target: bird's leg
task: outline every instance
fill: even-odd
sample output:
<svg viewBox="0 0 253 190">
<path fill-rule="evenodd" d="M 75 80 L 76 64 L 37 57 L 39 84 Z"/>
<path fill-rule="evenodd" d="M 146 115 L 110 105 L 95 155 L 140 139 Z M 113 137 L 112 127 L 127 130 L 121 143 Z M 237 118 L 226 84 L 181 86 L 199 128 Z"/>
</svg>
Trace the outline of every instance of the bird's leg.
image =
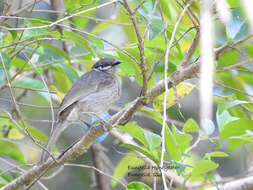
<svg viewBox="0 0 253 190">
<path fill-rule="evenodd" d="M 105 133 L 99 137 L 98 137 L 94 143 L 95 144 L 101 142 L 107 137 L 109 133 L 105 126 L 106 120 L 107 119 L 110 117 L 109 113 L 107 113 L 107 112 L 99 116 L 93 113 L 86 113 L 88 112 L 84 113 L 82 111 L 82 113 L 89 117 L 84 117 L 86 118 L 81 119 L 82 123 L 88 127 L 88 128 L 93 127 L 97 127 L 102 126 L 104 131 L 105 131 Z M 91 122 L 87 122 L 87 118 L 92 118 L 88 120 Z"/>
<path fill-rule="evenodd" d="M 88 127 L 88 128 L 92 127 L 92 125 L 84 120 L 82 120 L 80 121 Z"/>
</svg>

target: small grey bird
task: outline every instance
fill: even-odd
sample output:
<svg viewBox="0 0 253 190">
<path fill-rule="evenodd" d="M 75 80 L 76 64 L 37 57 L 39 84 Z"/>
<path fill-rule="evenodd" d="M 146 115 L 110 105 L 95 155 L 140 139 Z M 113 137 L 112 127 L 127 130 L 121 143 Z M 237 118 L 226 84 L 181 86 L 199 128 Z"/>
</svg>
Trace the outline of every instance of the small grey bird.
<svg viewBox="0 0 253 190">
<path fill-rule="evenodd" d="M 58 118 L 53 130 L 47 142 L 46 147 L 47 150 L 50 151 L 56 142 L 61 133 L 65 130 L 67 126 L 76 121 L 90 121 L 93 115 L 99 116 L 109 110 L 110 106 L 114 105 L 118 101 L 120 97 L 121 91 L 121 86 L 117 78 L 116 73 L 116 65 L 120 64 L 120 62 L 114 59 L 110 58 L 103 58 L 98 61 L 93 65 L 91 70 L 83 75 L 76 81 L 72 87 L 65 96 L 62 102 L 59 107 L 58 114 L 57 113 Z M 41 155 L 39 163 L 43 163 L 47 160 L 49 156 L 47 152 L 43 151 Z"/>
</svg>

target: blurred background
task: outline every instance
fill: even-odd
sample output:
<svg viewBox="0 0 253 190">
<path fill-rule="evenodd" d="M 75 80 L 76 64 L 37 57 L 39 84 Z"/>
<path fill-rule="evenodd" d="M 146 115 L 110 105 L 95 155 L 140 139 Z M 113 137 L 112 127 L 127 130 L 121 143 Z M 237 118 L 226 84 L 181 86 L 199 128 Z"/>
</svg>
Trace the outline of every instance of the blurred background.
<svg viewBox="0 0 253 190">
<path fill-rule="evenodd" d="M 87 45 L 87 49 L 74 41 L 65 32 L 66 28 L 58 26 L 47 31 L 25 30 L 17 37 L 26 37 L 24 43 L 8 48 L 8 39 L 18 34 L 14 32 L 5 38 L 6 30 L 2 28 L 0 34 L 1 50 L 12 56 L 12 64 L 14 68 L 9 70 L 10 76 L 14 75 L 22 66 L 29 56 L 31 63 L 40 65 L 39 71 L 43 74 L 50 89 L 55 113 L 63 96 L 79 76 L 89 70 L 98 57 L 91 55 L 89 51 L 94 51 L 93 45 Z M 248 108 L 238 103 L 241 107 L 232 107 L 227 116 L 222 119 L 228 120 L 237 115 L 252 117 L 252 97 L 219 85 L 218 81 L 249 94 L 253 94 L 252 61 L 240 67 L 216 74 L 213 92 L 214 96 L 212 124 L 209 129 L 209 138 L 200 141 L 193 150 L 192 161 L 202 158 L 206 153 L 219 150 L 229 154 L 229 157 L 217 157 L 213 159 L 220 166 L 216 171 L 220 178 L 239 174 L 249 169 L 252 158 L 252 144 L 244 144 L 240 142 L 242 146 L 224 141 L 214 142 L 219 134 L 219 129 L 217 121 L 217 111 L 219 104 L 222 100 L 221 96 L 229 98 L 235 98 L 239 101 L 247 101 Z M 74 26 L 79 29 L 96 35 L 109 42 L 127 50 L 138 58 L 136 45 L 137 41 L 132 24 L 120 2 L 99 8 L 72 18 L 63 25 Z M 14 28 L 37 26 L 42 26 L 36 19 L 53 22 L 64 16 L 70 15 L 78 11 L 98 6 L 109 1 L 100 1 L 42 0 L 38 1 L 30 0 L 18 0 L 6 1 L 2 0 L 0 4 L 1 15 L 5 15 L 6 6 L 11 2 L 9 12 L 13 13 L 13 18 L 1 17 L 1 24 L 5 23 L 5 27 Z M 22 74 L 12 82 L 14 95 L 19 103 L 22 116 L 38 138 L 45 141 L 50 132 L 52 115 L 50 109 L 48 96 L 39 76 L 32 67 L 25 66 Z M 233 44 L 248 37 L 250 34 L 245 11 L 241 3 L 228 1 L 231 19 L 224 24 L 215 5 L 213 7 L 213 22 L 215 26 L 215 34 L 214 47 L 218 48 L 231 43 L 231 50 L 215 62 L 216 67 L 221 69 L 241 61 L 251 59 L 253 55 L 253 48 L 251 39 L 242 43 L 236 47 L 232 47 Z M 95 171 L 88 168 L 66 166 L 60 169 L 53 178 L 40 180 L 50 189 L 96 189 Z M 94 165 L 94 156 L 99 156 L 104 166 L 104 171 L 112 175 L 120 161 L 128 152 L 127 148 L 120 147 L 120 141 L 110 134 L 101 144 L 97 144 L 85 154 L 78 158 L 75 162 L 87 165 Z M 173 103 L 167 108 L 168 123 L 172 123 L 181 131 L 187 119 L 192 118 L 199 124 L 199 85 L 198 78 L 185 81 L 194 87 L 181 98 L 178 104 Z M 119 102 L 110 111 L 111 116 L 141 94 L 140 76 L 141 72 L 129 63 L 124 66 L 124 61 L 119 70 L 119 76 L 122 86 L 122 94 Z M 149 63 L 157 62 L 151 86 L 164 77 L 164 59 L 160 58 L 164 52 L 155 46 L 160 46 L 161 40 L 158 35 L 162 36 L 162 24 L 159 11 L 155 11 L 151 26 L 148 30 L 149 41 L 145 44 L 152 54 L 146 54 Z M 41 151 L 32 143 L 30 139 L 16 129 L 14 130 L 8 118 L 0 118 L 1 140 L 5 143 L 8 136 L 8 142 L 15 143 L 24 155 L 27 163 L 35 163 L 39 157 Z M 171 51 L 169 59 L 169 76 L 180 63 L 185 53 L 190 46 L 195 34 L 193 30 L 185 34 L 183 33 L 193 26 L 189 18 L 184 16 L 175 39 L 180 41 Z M 57 144 L 57 149 L 61 151 L 68 147 L 84 134 L 79 124 L 73 125 L 63 133 Z M 166 18 L 168 22 L 168 32 L 170 36 L 173 26 L 182 10 L 181 4 L 176 1 L 164 1 L 160 4 L 167 13 Z M 132 120 L 142 127 L 156 134 L 161 134 L 161 125 L 157 121 L 138 111 Z M 8 88 L 1 88 L 0 93 L 0 106 L 4 114 L 10 113 L 15 121 L 19 117 L 15 112 L 15 107 L 11 100 L 11 93 Z M 154 1 L 147 1 L 143 8 L 138 10 L 137 19 L 140 30 L 145 29 L 149 14 L 153 11 Z M 108 56 L 115 56 L 121 59 L 127 59 L 108 43 L 102 42 L 104 49 L 97 50 L 98 42 L 92 38 L 96 53 L 99 57 Z M 135 179 L 142 181 L 152 187 L 153 179 L 147 177 L 139 178 L 125 176 L 122 181 L 127 183 Z M 4 154 L 1 158 L 0 167 L 2 172 L 11 166 L 2 160 L 4 159 L 13 164 L 20 164 Z M 199 1 L 195 1 L 191 6 L 195 15 L 199 16 L 200 5 Z M 109 189 L 124 189 L 118 184 L 112 188 L 110 178 L 105 178 Z M 200 47 L 198 47 L 193 56 L 191 62 L 193 62 L 199 58 Z M 5 73 L 1 68 L 0 79 L 1 86 L 5 84 Z M 38 45 L 29 46 L 30 41 L 41 39 Z M 158 110 L 161 105 L 155 106 L 151 103 L 146 107 Z M 38 88 L 42 91 L 28 90 L 20 87 Z M 192 144 L 198 138 L 198 134 L 191 133 L 193 137 Z M 134 7 L 141 2 L 137 0 L 130 3 Z M 162 189 L 162 183 L 158 180 L 157 189 Z M 31 189 L 43 189 L 40 185 L 36 185 Z M 60 39 L 63 33 L 67 36 L 64 41 Z M 72 64 L 67 61 L 65 51 Z M 57 35 L 52 33 L 56 30 L 60 31 Z M 80 35 L 85 39 L 89 38 L 82 34 Z M 31 18 L 36 20 L 22 19 L 22 18 Z M 127 134 L 125 138 L 133 138 Z M 49 35 L 43 35 L 46 31 Z M 4 56 L 4 60 L 10 59 Z M 183 39 L 179 37 L 184 34 Z M 157 53 L 157 58 L 153 59 Z"/>
</svg>

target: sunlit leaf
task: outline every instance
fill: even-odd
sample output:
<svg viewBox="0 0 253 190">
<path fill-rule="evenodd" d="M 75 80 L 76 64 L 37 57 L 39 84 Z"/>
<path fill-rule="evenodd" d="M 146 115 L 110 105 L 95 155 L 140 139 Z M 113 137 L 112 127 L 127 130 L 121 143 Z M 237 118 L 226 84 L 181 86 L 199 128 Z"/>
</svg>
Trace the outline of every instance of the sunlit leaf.
<svg viewBox="0 0 253 190">
<path fill-rule="evenodd" d="M 46 88 L 43 83 L 39 80 L 31 78 L 26 77 L 22 77 L 24 78 L 17 80 L 12 83 L 15 85 L 17 85 L 29 88 L 39 89 L 42 90 L 46 90 Z M 39 94 L 45 98 L 45 100 L 49 101 L 48 93 L 47 92 L 35 91 Z"/>
<path fill-rule="evenodd" d="M 200 160 L 200 161 L 195 164 L 194 164 L 191 175 L 194 176 L 202 175 L 217 168 L 220 165 L 210 160 Z"/>
<path fill-rule="evenodd" d="M 138 126 L 138 124 L 133 122 L 129 122 L 124 126 L 117 126 L 117 130 L 118 129 L 121 131 L 125 132 L 129 134 L 133 137 L 135 138 L 140 142 L 146 147 L 148 147 L 148 143 L 144 135 L 144 132 L 142 128 Z"/>
<path fill-rule="evenodd" d="M 235 136 L 240 136 L 247 133 L 245 132 L 248 130 L 249 130 L 253 131 L 253 120 L 242 118 L 244 119 L 240 119 L 232 121 L 226 124 L 223 128 L 220 133 L 220 139 L 224 139 Z"/>
<path fill-rule="evenodd" d="M 8 137 L 9 139 L 18 140 L 23 139 L 25 137 L 24 134 L 21 133 L 20 130 L 16 129 L 17 128 L 12 128 L 9 132 Z"/>
<path fill-rule="evenodd" d="M 0 70 L 4 70 L 4 65 L 5 67 L 5 69 L 8 71 L 10 69 L 11 65 L 10 62 L 11 64 L 11 60 L 9 56 L 9 55 L 3 52 L 1 52 L 0 55 Z"/>
<path fill-rule="evenodd" d="M 146 156 L 150 159 L 156 163 L 158 163 L 157 159 L 147 150 L 141 147 L 136 146 L 131 144 L 123 144 L 120 146 L 125 147 L 126 147 L 132 150 L 134 150 Z"/>
<path fill-rule="evenodd" d="M 19 149 L 18 145 L 8 141 L 2 140 L 0 140 L 0 154 L 7 156 L 14 159 L 15 160 L 16 160 L 21 163 L 25 164 L 27 162 L 25 157 L 21 150 Z"/>
<path fill-rule="evenodd" d="M 180 148 L 175 136 L 170 129 L 166 126 L 165 131 L 165 140 L 166 150 L 169 154 L 173 160 L 179 161 L 181 157 L 181 153 Z"/>
<path fill-rule="evenodd" d="M 143 159 L 142 159 L 137 156 L 131 156 L 131 154 L 135 154 L 134 152 L 130 152 L 125 156 L 123 157 L 117 165 L 114 171 L 113 176 L 118 179 L 120 179 L 129 172 L 130 172 L 134 169 L 130 169 L 132 168 L 140 166 L 144 164 L 145 163 Z M 113 180 L 111 182 L 113 188 L 117 183 L 117 182 Z"/>
<path fill-rule="evenodd" d="M 129 183 L 126 188 L 126 190 L 151 190 L 151 188 L 145 184 L 141 182 L 134 181 L 130 183 Z"/>
<path fill-rule="evenodd" d="M 82 46 L 89 52 L 93 55 L 95 56 L 95 53 L 90 44 L 88 40 L 81 36 L 76 33 L 70 31 L 64 30 L 64 36 L 67 40 L 75 42 L 75 43 L 80 45 Z"/>
<path fill-rule="evenodd" d="M 144 135 L 147 142 L 148 142 L 149 148 L 150 151 L 153 152 L 153 150 L 159 146 L 160 146 L 161 142 L 161 137 L 158 135 L 149 131 L 145 130 L 144 131 Z"/>
<path fill-rule="evenodd" d="M 210 157 L 226 157 L 230 156 L 226 153 L 218 151 L 214 151 L 216 152 L 207 153 L 205 154 L 205 158 L 210 159 L 212 158 Z"/>
<path fill-rule="evenodd" d="M 181 99 L 191 92 L 195 87 L 195 86 L 190 84 L 184 83 L 180 83 L 180 84 L 176 86 L 177 92 L 177 96 L 180 100 Z M 153 100 L 153 106 L 156 111 L 161 112 L 162 112 L 163 108 L 164 94 L 163 94 L 161 95 L 160 95 Z M 168 91 L 166 105 L 167 109 L 168 108 L 172 106 L 176 103 L 176 98 L 175 93 L 173 88 L 169 89 Z"/>
<path fill-rule="evenodd" d="M 226 110 L 222 109 L 225 107 L 221 105 L 223 105 L 224 104 L 219 104 L 218 107 L 216 114 L 217 123 L 220 131 L 223 129 L 224 125 L 225 125 L 230 122 L 234 120 L 240 119 L 238 117 L 234 117 L 230 115 L 230 113 Z"/>
<path fill-rule="evenodd" d="M 195 120 L 194 120 L 190 118 L 191 119 L 188 119 L 184 125 L 183 130 L 183 132 L 198 132 L 199 131 L 199 127 Z"/>
</svg>

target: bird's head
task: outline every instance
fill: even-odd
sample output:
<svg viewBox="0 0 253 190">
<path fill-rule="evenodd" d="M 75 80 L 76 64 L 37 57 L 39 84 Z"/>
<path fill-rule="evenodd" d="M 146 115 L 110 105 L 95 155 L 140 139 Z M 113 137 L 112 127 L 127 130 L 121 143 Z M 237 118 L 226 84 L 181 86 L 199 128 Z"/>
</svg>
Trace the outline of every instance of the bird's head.
<svg viewBox="0 0 253 190">
<path fill-rule="evenodd" d="M 122 62 L 116 60 L 112 58 L 103 58 L 101 59 L 95 63 L 92 67 L 92 70 L 100 71 L 110 73 L 115 73 L 116 69 L 115 68 L 117 67 L 114 67 Z"/>
</svg>

